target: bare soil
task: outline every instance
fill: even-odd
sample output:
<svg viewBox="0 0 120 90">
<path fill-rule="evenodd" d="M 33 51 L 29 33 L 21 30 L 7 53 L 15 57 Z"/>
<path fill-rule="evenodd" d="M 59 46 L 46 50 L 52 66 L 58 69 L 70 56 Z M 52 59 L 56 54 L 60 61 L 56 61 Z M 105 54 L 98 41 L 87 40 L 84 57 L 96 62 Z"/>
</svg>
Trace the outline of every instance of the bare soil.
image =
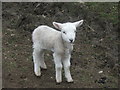
<svg viewBox="0 0 120 90">
<path fill-rule="evenodd" d="M 112 24 L 112 23 L 107 20 L 101 19 L 98 14 L 95 14 L 98 12 L 87 11 L 87 5 L 85 4 L 77 3 L 2 3 L 2 14 L 2 24 L 3 31 L 2 29 L 3 35 L 2 41 L 3 61 L 3 87 L 6 88 L 118 88 L 118 66 L 119 68 L 118 59 L 118 50 L 117 46 L 119 42 L 118 43 L 117 34 L 117 26 Z M 85 21 L 83 25 L 79 29 L 78 27 L 77 35 L 71 60 L 72 65 L 71 68 L 71 73 L 73 77 L 74 81 L 74 83 L 67 83 L 63 73 L 63 81 L 60 85 L 56 84 L 55 79 L 55 72 L 53 59 L 52 54 L 52 52 L 48 51 L 46 51 L 45 60 L 48 69 L 46 70 L 42 70 L 42 75 L 41 77 L 37 77 L 35 76 L 33 71 L 32 52 L 32 47 L 31 34 L 34 29 L 35 28 L 40 25 L 44 24 L 53 27 L 52 22 L 55 21 L 63 22 L 81 20 L 79 19 L 84 19 Z M 99 71 L 103 71 L 103 73 L 99 73 Z M 70 6 L 73 5 L 72 7 Z"/>
</svg>

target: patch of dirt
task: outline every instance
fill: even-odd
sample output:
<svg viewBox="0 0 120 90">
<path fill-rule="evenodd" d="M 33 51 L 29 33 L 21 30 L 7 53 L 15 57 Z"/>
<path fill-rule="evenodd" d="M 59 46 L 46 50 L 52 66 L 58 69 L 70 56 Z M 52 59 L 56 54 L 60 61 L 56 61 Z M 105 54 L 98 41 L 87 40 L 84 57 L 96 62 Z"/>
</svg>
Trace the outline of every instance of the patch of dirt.
<svg viewBox="0 0 120 90">
<path fill-rule="evenodd" d="M 117 46 L 119 42 L 118 43 L 117 34 L 117 26 L 114 25 L 106 20 L 100 19 L 99 15 L 95 13 L 98 13 L 96 12 L 88 11 L 87 6 L 86 4 L 76 3 L 2 3 L 2 19 L 3 27 L 2 25 L 3 31 L 3 40 L 2 45 L 3 45 L 2 49 L 3 53 L 3 87 L 8 88 L 117 88 L 118 86 L 118 69 L 119 65 L 118 60 L 118 48 Z M 63 22 L 81 20 L 79 19 L 84 19 L 85 21 L 83 25 L 79 29 L 78 27 L 77 35 L 71 60 L 72 65 L 71 68 L 71 73 L 73 77 L 74 81 L 74 83 L 67 83 L 65 78 L 63 74 L 63 81 L 61 84 L 57 85 L 55 81 L 55 73 L 53 60 L 52 53 L 48 51 L 46 51 L 45 60 L 46 63 L 48 68 L 47 70 L 42 70 L 42 76 L 39 78 L 35 76 L 33 70 L 32 53 L 32 49 L 31 32 L 38 26 L 44 24 L 53 27 L 52 22 L 55 21 Z M 98 72 L 102 71 L 102 73 Z"/>
</svg>

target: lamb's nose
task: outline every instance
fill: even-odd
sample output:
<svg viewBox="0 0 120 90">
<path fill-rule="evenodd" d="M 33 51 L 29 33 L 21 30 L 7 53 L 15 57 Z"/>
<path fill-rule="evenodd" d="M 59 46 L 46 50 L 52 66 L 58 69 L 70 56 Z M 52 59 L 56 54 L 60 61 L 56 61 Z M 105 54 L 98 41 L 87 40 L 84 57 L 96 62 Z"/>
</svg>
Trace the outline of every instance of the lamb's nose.
<svg viewBox="0 0 120 90">
<path fill-rule="evenodd" d="M 74 39 L 69 39 L 72 44 L 73 40 Z"/>
</svg>

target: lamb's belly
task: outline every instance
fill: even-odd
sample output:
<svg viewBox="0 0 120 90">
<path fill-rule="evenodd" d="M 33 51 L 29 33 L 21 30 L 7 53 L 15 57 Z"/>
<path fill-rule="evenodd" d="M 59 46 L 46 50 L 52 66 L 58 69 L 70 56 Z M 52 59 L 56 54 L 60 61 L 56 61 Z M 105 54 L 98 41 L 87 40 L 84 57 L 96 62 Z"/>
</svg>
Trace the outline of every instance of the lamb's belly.
<svg viewBox="0 0 120 90">
<path fill-rule="evenodd" d="M 44 45 L 43 49 L 52 51 L 53 53 L 54 51 L 55 50 L 51 47 L 45 47 Z"/>
</svg>

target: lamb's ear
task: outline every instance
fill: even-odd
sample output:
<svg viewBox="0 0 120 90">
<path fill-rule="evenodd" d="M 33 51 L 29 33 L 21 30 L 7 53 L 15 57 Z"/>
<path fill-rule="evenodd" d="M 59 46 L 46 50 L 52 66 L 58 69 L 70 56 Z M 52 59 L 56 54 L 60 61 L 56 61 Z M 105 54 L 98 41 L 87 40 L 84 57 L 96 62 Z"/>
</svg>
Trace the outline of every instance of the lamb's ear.
<svg viewBox="0 0 120 90">
<path fill-rule="evenodd" d="M 83 24 L 83 20 L 82 20 L 72 23 L 77 27 L 81 26 Z"/>
<path fill-rule="evenodd" d="M 53 22 L 54 27 L 60 30 L 62 29 L 62 24 L 61 23 Z"/>
</svg>

